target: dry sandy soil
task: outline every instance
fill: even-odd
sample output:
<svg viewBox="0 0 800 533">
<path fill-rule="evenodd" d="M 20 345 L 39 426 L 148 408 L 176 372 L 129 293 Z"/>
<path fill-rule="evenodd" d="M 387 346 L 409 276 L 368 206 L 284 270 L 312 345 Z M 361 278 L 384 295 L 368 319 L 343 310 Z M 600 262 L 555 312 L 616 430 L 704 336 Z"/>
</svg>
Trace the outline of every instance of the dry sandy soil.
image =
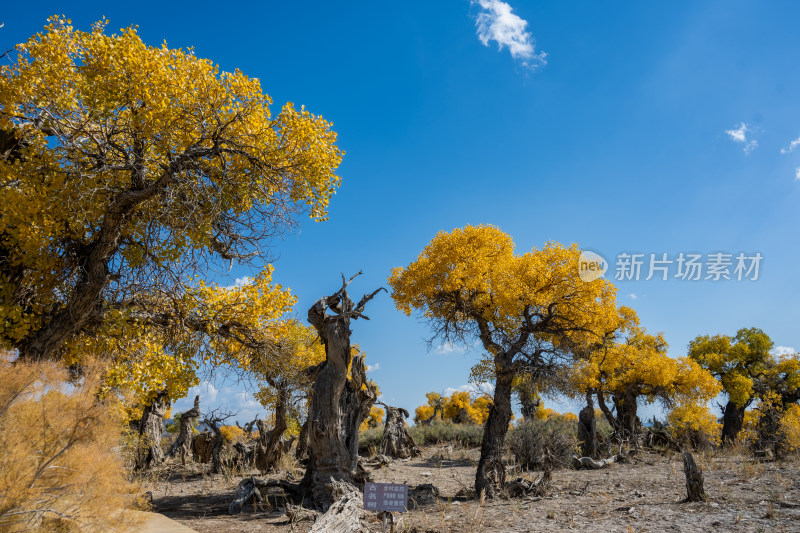
<svg viewBox="0 0 800 533">
<path fill-rule="evenodd" d="M 407 483 L 411 487 L 430 482 L 440 490 L 440 497 L 404 514 L 399 531 L 448 532 L 598 531 L 617 532 L 672 531 L 800 531 L 800 464 L 796 461 L 759 463 L 739 455 L 695 455 L 699 465 L 704 471 L 706 491 L 710 500 L 705 503 L 680 503 L 686 494 L 681 459 L 677 454 L 642 453 L 624 464 L 614 464 L 602 470 L 563 470 L 555 471 L 548 495 L 543 498 L 496 499 L 483 502 L 468 497 L 474 478 L 478 449 L 454 450 L 450 447 L 424 448 L 422 457 L 393 463 L 386 467 L 371 469 L 373 481 Z M 199 532 L 262 532 L 308 531 L 312 525 L 309 521 L 292 523 L 283 512 L 281 490 L 270 494 L 270 504 L 247 508 L 238 516 L 229 516 L 226 511 L 240 477 L 205 474 L 207 465 L 170 465 L 161 472 L 161 479 L 148 482 L 146 488 L 152 492 L 155 510 Z M 536 480 L 538 473 L 522 474 L 511 468 L 509 480 L 520 475 Z M 381 531 L 381 523 L 370 513 L 372 520 L 368 525 L 372 531 Z M 303 472 L 297 468 L 293 473 L 299 477 Z"/>
</svg>

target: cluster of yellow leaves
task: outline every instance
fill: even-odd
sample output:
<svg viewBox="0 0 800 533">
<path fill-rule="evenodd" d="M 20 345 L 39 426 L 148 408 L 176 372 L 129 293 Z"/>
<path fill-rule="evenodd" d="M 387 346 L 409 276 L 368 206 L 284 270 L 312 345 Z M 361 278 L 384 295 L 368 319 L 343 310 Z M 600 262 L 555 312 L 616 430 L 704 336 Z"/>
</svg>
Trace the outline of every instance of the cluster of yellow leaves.
<svg viewBox="0 0 800 533">
<path fill-rule="evenodd" d="M 545 421 L 554 418 L 560 418 L 566 421 L 573 422 L 578 422 L 578 416 L 571 412 L 561 413 L 553 409 L 541 406 L 537 408 L 534 414 L 534 420 L 540 420 Z"/>
<path fill-rule="evenodd" d="M 234 443 L 239 441 L 243 439 L 245 435 L 243 429 L 235 425 L 224 425 L 219 428 L 225 442 L 230 443 Z"/>
<path fill-rule="evenodd" d="M 755 328 L 741 329 L 734 338 L 725 335 L 699 336 L 690 342 L 689 356 L 717 377 L 730 401 L 740 407 L 749 403 L 755 395 L 754 379 L 766 371 L 772 358 L 769 352 L 773 344 L 764 332 Z"/>
<path fill-rule="evenodd" d="M 376 406 L 372 406 L 370 410 L 369 416 L 362 422 L 359 428 L 359 431 L 364 431 L 368 429 L 377 427 L 382 424 L 385 413 L 384 410 Z"/>
<path fill-rule="evenodd" d="M 271 99 L 263 93 L 259 80 L 238 72 L 222 72 L 211 61 L 196 57 L 191 50 L 146 46 L 133 26 L 108 36 L 104 19 L 89 32 L 75 30 L 65 18 L 53 17 L 43 31 L 16 47 L 16 61 L 0 67 L 0 129 L 13 132 L 24 143 L 22 158 L 0 158 L 0 232 L 8 269 L 25 269 L 27 284 L 35 288 L 37 298 L 0 308 L 0 341 L 9 347 L 42 326 L 43 315 L 60 309 L 73 284 L 72 250 L 63 249 L 64 243 L 90 244 L 101 228 L 112 203 L 133 189 L 131 164 L 149 185 L 157 182 L 179 158 L 224 144 L 225 153 L 195 160 L 178 170 L 183 175 L 170 184 L 172 194 L 139 204 L 136 215 L 123 219 L 119 263 L 132 270 L 144 264 L 160 266 L 175 264 L 196 251 L 213 249 L 219 223 L 236 226 L 256 205 L 274 221 L 290 218 L 292 203 L 305 205 L 314 219 L 325 220 L 329 201 L 341 179 L 335 173 L 343 154 L 335 145 L 336 135 L 324 119 L 287 103 L 276 118 L 270 114 Z M 12 303 L 17 284 L 6 273 L 0 277 L 0 299 Z"/>
<path fill-rule="evenodd" d="M 706 406 L 695 403 L 683 403 L 678 405 L 669 412 L 667 419 L 669 430 L 673 437 L 680 442 L 687 443 L 707 443 L 713 445 L 719 445 L 721 437 L 721 426 L 716 417 Z"/>
<path fill-rule="evenodd" d="M 512 238 L 494 226 L 482 225 L 455 229 L 450 232 L 439 232 L 410 266 L 393 269 L 389 281 L 396 307 L 408 315 L 419 309 L 425 318 L 446 320 L 456 324 L 463 324 L 477 319 L 486 321 L 498 331 L 514 338 L 519 328 L 526 308 L 546 316 L 549 306 L 555 304 L 558 314 L 576 328 L 566 334 L 576 340 L 587 335 L 586 331 L 601 331 L 608 328 L 608 323 L 617 320 L 613 302 L 617 288 L 603 279 L 588 283 L 580 281 L 578 266 L 580 251 L 576 245 L 566 247 L 557 243 L 547 243 L 544 248 L 519 255 L 515 253 Z"/>
<path fill-rule="evenodd" d="M 96 395 L 99 379 L 96 369 L 88 369 L 80 384 L 68 384 L 68 373 L 56 363 L 12 363 L 8 354 L 1 354 L 0 360 L 0 436 L 0 531 L 100 531 L 117 530 L 137 519 L 128 513 L 117 512 L 133 505 L 135 487 L 129 483 L 122 459 L 113 451 L 119 447 L 124 425 L 119 411 L 107 403 L 98 400 Z"/>
<path fill-rule="evenodd" d="M 789 453 L 800 453 L 800 405 L 796 404 L 791 404 L 786 409 L 781 419 L 781 430 L 785 440 L 785 445 Z"/>
<path fill-rule="evenodd" d="M 456 391 L 450 397 L 431 392 L 426 394 L 427 403 L 416 408 L 414 419 L 416 423 L 429 419 L 434 413 L 436 404 L 440 406 L 439 414 L 437 414 L 437 420 L 481 425 L 486 422 L 493 401 L 487 395 L 480 395 L 473 399 L 468 391 Z"/>
<path fill-rule="evenodd" d="M 627 396 L 642 397 L 650 403 L 658 398 L 696 402 L 710 400 L 720 392 L 720 386 L 714 376 L 690 358 L 673 358 L 666 355 L 667 345 L 662 333 L 651 335 L 638 325 L 638 319 L 630 308 L 620 308 L 619 315 L 624 325 L 618 331 L 624 338 L 619 342 L 613 342 L 591 352 L 588 358 L 579 361 L 572 374 L 573 386 L 582 394 L 590 391 L 622 397 Z"/>
<path fill-rule="evenodd" d="M 142 406 L 147 404 L 157 392 L 166 389 L 171 399 L 184 397 L 189 388 L 199 383 L 197 372 L 199 365 L 227 366 L 259 375 L 291 375 L 310 365 L 320 361 L 320 351 L 308 338 L 311 334 L 294 320 L 285 319 L 297 299 L 287 290 L 272 281 L 272 267 L 267 267 L 249 282 L 239 286 L 209 286 L 202 282 L 185 293 L 178 312 L 182 316 L 191 318 L 196 327 L 166 329 L 141 323 L 122 312 L 111 312 L 100 331 L 75 337 L 65 348 L 65 363 L 81 363 L 87 354 L 93 354 L 113 362 L 106 372 L 104 392 L 125 400 L 131 420 L 140 417 Z M 231 324 L 241 333 L 228 336 L 218 334 L 221 330 L 231 331 Z M 263 404 L 272 400 L 259 397 Z"/>
</svg>

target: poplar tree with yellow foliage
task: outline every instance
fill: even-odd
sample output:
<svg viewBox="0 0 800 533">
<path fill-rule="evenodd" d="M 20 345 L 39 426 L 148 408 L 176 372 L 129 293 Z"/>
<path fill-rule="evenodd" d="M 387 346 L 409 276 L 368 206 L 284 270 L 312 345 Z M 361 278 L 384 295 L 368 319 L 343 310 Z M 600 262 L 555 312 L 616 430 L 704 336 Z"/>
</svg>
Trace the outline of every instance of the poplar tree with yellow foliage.
<svg viewBox="0 0 800 533">
<path fill-rule="evenodd" d="M 408 315 L 418 311 L 432 326 L 434 338 L 469 344 L 477 337 L 489 355 L 495 386 L 493 401 L 485 427 L 475 485 L 476 493 L 492 497 L 504 489 L 505 467 L 502 458 L 503 445 L 512 416 L 511 399 L 514 377 L 525 369 L 547 372 L 556 366 L 558 359 L 570 356 L 558 347 L 566 339 L 577 342 L 582 338 L 595 336 L 595 331 L 603 331 L 616 316 L 615 287 L 604 279 L 584 283 L 579 276 L 579 248 L 575 245 L 567 247 L 554 242 L 520 255 L 516 253 L 511 237 L 495 227 L 484 225 L 466 227 L 438 233 L 414 262 L 403 268 L 394 269 L 389 279 L 396 307 Z"/>
<path fill-rule="evenodd" d="M 185 303 L 187 278 L 234 262 L 264 258 L 264 244 L 292 227 L 302 213 L 324 221 L 330 198 L 341 180 L 334 174 L 342 156 L 328 121 L 288 102 L 275 116 L 258 80 L 239 71 L 223 72 L 211 61 L 196 57 L 193 51 L 144 44 L 133 26 L 108 35 L 104 19 L 87 32 L 74 29 L 68 19 L 53 16 L 44 30 L 15 48 L 11 63 L 0 68 L 0 297 L 0 346 L 17 350 L 23 360 L 59 359 L 65 346 L 83 333 L 115 334 L 106 322 L 124 320 L 139 299 L 168 307 Z"/>
<path fill-rule="evenodd" d="M 573 385 L 578 394 L 597 397 L 599 407 L 619 438 L 631 438 L 637 433 L 640 423 L 637 414 L 639 402 L 651 403 L 659 400 L 664 406 L 669 407 L 676 403 L 693 404 L 708 402 L 719 393 L 720 388 L 715 378 L 690 358 L 671 358 L 667 353 L 668 346 L 661 332 L 653 336 L 640 326 L 638 317 L 632 309 L 623 306 L 618 310 L 619 316 L 618 327 L 611 333 L 605 335 L 605 342 L 588 350 L 588 356 L 579 360 L 572 375 Z"/>
</svg>

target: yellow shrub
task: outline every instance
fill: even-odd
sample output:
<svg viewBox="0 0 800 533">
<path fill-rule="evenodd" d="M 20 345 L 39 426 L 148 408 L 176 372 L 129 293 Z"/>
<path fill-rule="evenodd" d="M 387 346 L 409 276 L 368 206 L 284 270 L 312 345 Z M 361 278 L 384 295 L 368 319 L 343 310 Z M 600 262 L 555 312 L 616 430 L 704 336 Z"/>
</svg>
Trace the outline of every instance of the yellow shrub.
<svg viewBox="0 0 800 533">
<path fill-rule="evenodd" d="M 696 447 L 719 444 L 721 436 L 721 426 L 714 415 L 705 405 L 689 404 L 679 404 L 668 415 L 669 430 L 673 437 L 680 442 Z"/>
<path fill-rule="evenodd" d="M 374 428 L 380 425 L 383 420 L 384 414 L 384 410 L 376 406 L 372 406 L 370 410 L 369 416 L 362 422 L 359 428 L 359 431 L 364 431 L 370 428 Z"/>
<path fill-rule="evenodd" d="M 229 443 L 234 443 L 240 440 L 244 437 L 244 431 L 237 426 L 233 425 L 224 425 L 220 427 L 220 431 L 222 435 L 224 440 Z"/>
<path fill-rule="evenodd" d="M 130 524 L 133 517 L 116 511 L 132 507 L 134 486 L 128 482 L 122 459 L 112 451 L 120 445 L 122 432 L 122 411 L 96 399 L 99 381 L 92 372 L 79 387 L 67 384 L 67 373 L 54 363 L 25 363 L 11 364 L 8 355 L 0 357 L 0 490 L 0 531 L 101 531 L 118 530 L 124 522 Z"/>
<path fill-rule="evenodd" d="M 800 452 L 800 405 L 792 404 L 785 411 L 781 420 L 781 432 L 784 439 L 784 445 L 787 452 L 794 453 Z"/>
</svg>

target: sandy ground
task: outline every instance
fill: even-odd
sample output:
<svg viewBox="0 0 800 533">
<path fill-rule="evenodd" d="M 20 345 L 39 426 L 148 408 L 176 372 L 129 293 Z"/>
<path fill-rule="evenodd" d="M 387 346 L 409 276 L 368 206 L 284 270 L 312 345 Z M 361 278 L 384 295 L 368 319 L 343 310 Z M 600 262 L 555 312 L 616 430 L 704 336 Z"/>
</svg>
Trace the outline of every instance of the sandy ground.
<svg viewBox="0 0 800 533">
<path fill-rule="evenodd" d="M 373 481 L 418 484 L 431 483 L 439 489 L 440 497 L 404 514 L 400 531 L 437 532 L 605 531 L 609 532 L 704 531 L 800 531 L 800 465 L 797 461 L 757 463 L 743 456 L 717 455 L 695 455 L 699 465 L 704 471 L 706 492 L 710 498 L 707 503 L 680 503 L 686 493 L 680 456 L 644 453 L 624 464 L 614 464 L 602 470 L 563 470 L 555 471 L 548 495 L 543 498 L 496 499 L 482 502 L 470 497 L 479 450 L 454 450 L 450 447 L 424 448 L 422 457 L 393 463 L 382 468 L 372 469 Z M 292 523 L 283 512 L 280 490 L 270 494 L 270 503 L 248 508 L 238 516 L 228 516 L 227 509 L 240 476 L 206 475 L 207 465 L 194 465 L 172 465 L 160 474 L 162 479 L 148 482 L 146 488 L 152 492 L 155 510 L 199 532 L 262 532 L 309 531 L 311 522 Z M 509 479 L 520 476 L 536 479 L 539 473 L 522 473 L 510 468 Z M 372 531 L 381 531 L 381 524 L 375 517 L 369 525 Z M 296 468 L 293 473 L 299 477 L 303 472 Z"/>
</svg>

